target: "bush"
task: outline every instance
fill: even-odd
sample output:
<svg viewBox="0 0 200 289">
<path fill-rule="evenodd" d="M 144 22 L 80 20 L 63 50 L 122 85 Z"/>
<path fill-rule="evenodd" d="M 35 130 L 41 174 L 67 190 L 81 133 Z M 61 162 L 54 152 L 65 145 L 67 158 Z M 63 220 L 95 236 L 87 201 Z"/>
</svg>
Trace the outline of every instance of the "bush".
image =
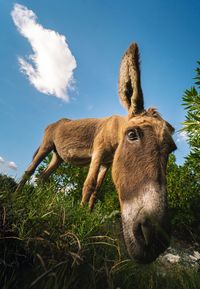
<svg viewBox="0 0 200 289">
<path fill-rule="evenodd" d="M 190 231 L 196 234 L 200 233 L 200 226 L 199 222 L 200 218 L 200 183 L 196 181 L 196 176 L 194 172 L 190 168 L 187 164 L 187 162 L 182 166 L 178 166 L 175 161 L 175 156 L 171 154 L 168 164 L 167 175 L 167 179 L 168 199 L 171 215 L 173 228 L 180 232 L 185 231 Z"/>
<path fill-rule="evenodd" d="M 198 66 L 196 70 L 195 84 L 192 88 L 185 91 L 183 98 L 183 104 L 185 108 L 186 112 L 186 119 L 183 124 L 184 124 L 184 129 L 187 133 L 188 137 L 188 143 L 190 144 L 191 150 L 189 155 L 187 158 L 188 165 L 194 170 L 196 175 L 198 175 L 198 179 L 200 176 L 200 92 L 199 94 L 200 86 L 200 62 L 198 62 Z"/>
<path fill-rule="evenodd" d="M 6 175 L 4 175 L 0 174 L 0 191 L 2 192 L 9 193 L 7 192 L 11 193 L 14 192 L 17 186 L 17 184 L 14 179 Z"/>
<path fill-rule="evenodd" d="M 199 224 L 200 216 L 200 96 L 199 92 L 200 86 L 200 62 L 198 62 L 198 66 L 196 70 L 195 85 L 190 89 L 186 90 L 183 96 L 183 102 L 186 112 L 186 119 L 183 124 L 184 126 L 183 130 L 187 133 L 187 140 L 190 146 L 190 151 L 183 166 L 178 166 L 175 162 L 175 157 L 171 156 L 168 166 L 168 182 L 169 202 L 172 214 L 173 225 L 181 231 L 183 229 L 188 229 L 198 234 L 200 233 L 200 222 Z"/>
</svg>

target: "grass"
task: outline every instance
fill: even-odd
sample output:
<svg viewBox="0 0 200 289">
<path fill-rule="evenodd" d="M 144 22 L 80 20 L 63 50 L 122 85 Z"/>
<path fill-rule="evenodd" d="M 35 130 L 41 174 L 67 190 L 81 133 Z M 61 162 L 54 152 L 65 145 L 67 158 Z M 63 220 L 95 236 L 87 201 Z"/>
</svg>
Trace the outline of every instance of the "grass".
<svg viewBox="0 0 200 289">
<path fill-rule="evenodd" d="M 0 188 L 1 213 L 0 236 L 0 288 L 7 289 L 25 289 L 29 288 L 56 289 L 101 289 L 105 288 L 114 289 L 119 288 L 134 289 L 200 289 L 200 273 L 192 268 L 186 268 L 180 265 L 165 266 L 159 260 L 149 265 L 140 265 L 135 263 L 127 257 L 121 232 L 120 217 L 117 198 L 114 192 L 107 194 L 106 201 L 98 201 L 92 214 L 87 207 L 81 208 L 79 204 L 81 195 L 72 191 L 70 195 L 66 195 L 62 191 L 58 192 L 57 187 L 52 183 L 45 186 L 40 185 L 35 188 L 28 185 L 24 188 L 23 192 L 15 198 L 12 198 L 12 187 Z"/>
</svg>

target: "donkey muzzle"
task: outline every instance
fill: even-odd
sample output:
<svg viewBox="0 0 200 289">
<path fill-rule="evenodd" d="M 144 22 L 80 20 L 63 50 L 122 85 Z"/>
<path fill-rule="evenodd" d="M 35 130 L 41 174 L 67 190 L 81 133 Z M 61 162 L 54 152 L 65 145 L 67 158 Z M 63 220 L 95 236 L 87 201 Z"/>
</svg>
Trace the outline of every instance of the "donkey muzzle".
<svg viewBox="0 0 200 289">
<path fill-rule="evenodd" d="M 170 219 L 168 215 L 167 204 L 165 196 L 165 191 L 163 187 L 162 193 L 155 189 L 145 190 L 135 198 L 131 201 L 125 202 L 122 205 L 122 221 L 124 238 L 128 253 L 129 253 L 130 257 L 141 263 L 149 263 L 155 260 L 160 254 L 166 250 L 170 243 L 170 237 L 171 233 L 170 224 Z"/>
<path fill-rule="evenodd" d="M 149 263 L 153 261 L 162 253 L 166 250 L 170 243 L 170 225 L 168 220 L 163 220 L 159 221 L 155 220 L 156 219 L 152 217 L 148 217 L 140 219 L 134 223 L 133 228 L 132 240 L 126 240 L 126 236 L 124 236 L 128 251 L 131 257 L 137 261 L 141 263 Z"/>
</svg>

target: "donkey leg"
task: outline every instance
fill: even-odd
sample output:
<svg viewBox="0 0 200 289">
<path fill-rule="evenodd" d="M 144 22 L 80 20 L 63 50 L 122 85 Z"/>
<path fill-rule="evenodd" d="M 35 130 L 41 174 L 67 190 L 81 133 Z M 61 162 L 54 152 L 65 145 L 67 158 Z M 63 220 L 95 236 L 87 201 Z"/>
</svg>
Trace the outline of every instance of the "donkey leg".
<svg viewBox="0 0 200 289">
<path fill-rule="evenodd" d="M 48 154 L 52 149 L 52 147 L 47 146 L 43 146 L 41 145 L 38 150 L 31 163 L 25 172 L 20 182 L 19 183 L 15 192 L 17 193 L 18 192 L 21 190 L 27 181 L 35 171 L 36 168 Z"/>
<path fill-rule="evenodd" d="M 39 177 L 39 178 L 42 182 L 46 182 L 49 177 L 53 171 L 55 171 L 63 161 L 60 157 L 57 152 L 53 152 L 53 155 L 51 160 L 49 164 L 46 169 L 44 169 Z"/>
<path fill-rule="evenodd" d="M 94 191 L 97 183 L 97 179 L 101 163 L 102 155 L 101 153 L 94 153 L 92 157 L 88 174 L 83 186 L 82 195 L 81 205 L 82 205 L 89 201 L 91 195 Z"/>
<path fill-rule="evenodd" d="M 99 170 L 98 178 L 97 179 L 97 183 L 96 187 L 94 191 L 90 197 L 89 202 L 89 206 L 90 210 L 93 210 L 94 206 L 97 196 L 98 193 L 105 178 L 108 168 L 109 167 L 105 165 L 101 165 L 100 169 Z"/>
</svg>

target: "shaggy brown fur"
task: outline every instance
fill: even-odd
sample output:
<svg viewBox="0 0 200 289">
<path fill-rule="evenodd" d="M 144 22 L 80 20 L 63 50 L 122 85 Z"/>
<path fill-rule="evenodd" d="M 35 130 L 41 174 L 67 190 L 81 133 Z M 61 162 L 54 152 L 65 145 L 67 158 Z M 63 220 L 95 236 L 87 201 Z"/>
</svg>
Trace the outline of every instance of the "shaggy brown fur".
<svg viewBox="0 0 200 289">
<path fill-rule="evenodd" d="M 93 208 L 96 197 L 109 167 L 113 162 L 112 171 L 113 179 L 119 194 L 119 198 L 121 207 L 124 227 L 124 234 L 128 250 L 131 256 L 143 262 L 155 259 L 158 254 L 164 249 L 162 245 L 153 251 L 136 238 L 137 234 L 133 233 L 130 223 L 133 222 L 142 229 L 142 240 L 152 241 L 147 236 L 151 226 L 146 230 L 138 218 L 139 212 L 146 202 L 144 194 L 152 205 L 146 212 L 142 211 L 141 219 L 145 219 L 145 216 L 149 214 L 155 217 L 160 225 L 165 224 L 166 214 L 166 192 L 165 188 L 166 170 L 166 165 L 169 153 L 175 149 L 176 147 L 171 136 L 173 129 L 171 125 L 164 120 L 155 109 L 144 110 L 143 97 L 140 81 L 139 56 L 137 44 L 132 44 L 123 57 L 121 63 L 119 79 L 119 93 L 121 101 L 128 110 L 128 116 L 125 117 L 116 115 L 99 119 L 86 119 L 76 120 L 62 119 L 48 126 L 45 131 L 43 141 L 33 157 L 33 161 L 27 169 L 18 186 L 17 191 L 21 189 L 27 180 L 34 172 L 41 161 L 47 156 L 49 152 L 53 151 L 53 157 L 49 165 L 41 174 L 41 179 L 46 180 L 49 176 L 63 161 L 80 166 L 90 164 L 88 175 L 83 187 L 81 204 L 88 202 L 91 209 Z M 152 199 L 151 195 L 156 197 L 156 201 Z M 152 193 L 145 193 L 147 191 Z"/>
</svg>

